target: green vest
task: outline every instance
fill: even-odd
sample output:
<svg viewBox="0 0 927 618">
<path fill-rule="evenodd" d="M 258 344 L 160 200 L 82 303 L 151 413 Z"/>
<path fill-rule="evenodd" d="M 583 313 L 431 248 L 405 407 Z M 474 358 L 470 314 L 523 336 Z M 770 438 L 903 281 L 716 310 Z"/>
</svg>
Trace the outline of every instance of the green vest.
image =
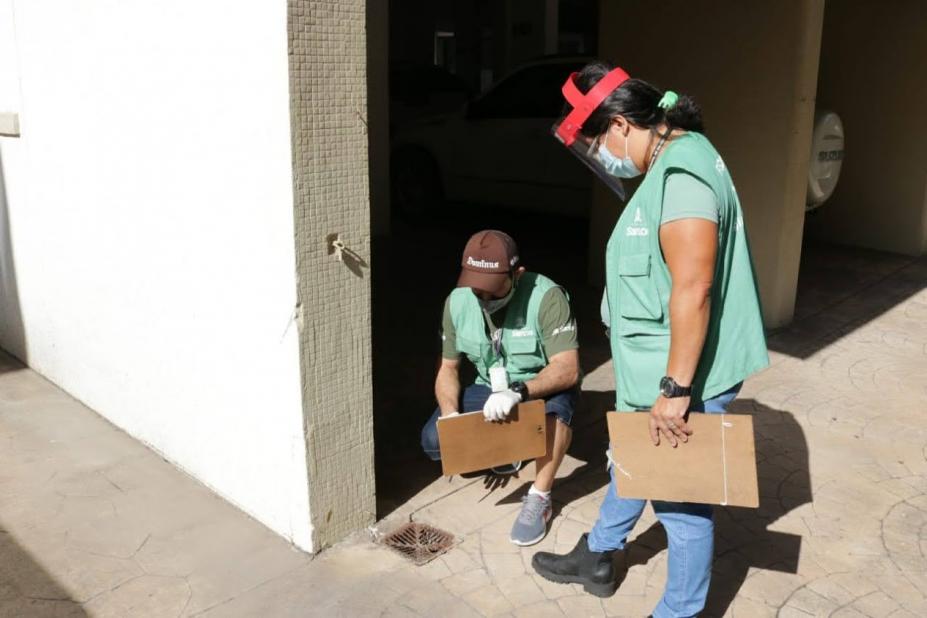
<svg viewBox="0 0 927 618">
<path fill-rule="evenodd" d="M 670 345 L 669 305 L 671 277 L 660 248 L 659 233 L 666 176 L 675 171 L 684 171 L 698 178 L 713 190 L 719 203 L 718 252 L 711 298 L 711 311 L 706 340 L 693 383 L 693 400 L 702 400 L 717 396 L 769 364 L 761 311 L 750 252 L 739 199 L 723 160 L 704 135 L 689 132 L 670 144 L 644 179 L 620 217 L 607 246 L 606 259 L 606 299 L 616 383 L 617 411 L 650 408 L 659 395 L 659 381 L 666 372 Z"/>
<path fill-rule="evenodd" d="M 450 295 L 450 313 L 456 336 L 456 345 L 459 352 L 466 355 L 476 369 L 478 376 L 475 383 L 489 385 L 489 368 L 504 362 L 510 382 L 531 380 L 548 364 L 538 323 L 538 314 L 542 299 L 549 289 L 560 286 L 540 274 L 526 272 L 519 280 L 513 297 L 506 307 L 502 330 L 500 355 L 496 356 L 487 328 L 487 323 L 477 298 L 470 288 L 457 288 Z"/>
</svg>

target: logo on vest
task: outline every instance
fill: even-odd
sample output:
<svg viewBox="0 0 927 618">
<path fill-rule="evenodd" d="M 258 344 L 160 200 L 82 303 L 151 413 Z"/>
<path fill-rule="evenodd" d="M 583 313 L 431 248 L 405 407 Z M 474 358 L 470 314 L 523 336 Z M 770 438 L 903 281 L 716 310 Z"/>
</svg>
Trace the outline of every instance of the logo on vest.
<svg viewBox="0 0 927 618">
<path fill-rule="evenodd" d="M 499 268 L 499 262 L 492 262 L 484 260 L 475 260 L 472 256 L 468 256 L 467 260 L 467 264 L 476 268 L 489 269 L 495 269 Z"/>
<path fill-rule="evenodd" d="M 635 212 L 634 221 L 634 225 L 626 227 L 626 236 L 631 237 L 635 236 L 642 237 L 648 236 L 649 232 L 648 227 L 641 227 L 644 222 L 640 208 L 638 207 Z"/>
<path fill-rule="evenodd" d="M 533 337 L 534 333 L 533 329 L 524 329 L 522 330 L 515 330 L 511 331 L 511 335 L 513 338 L 526 337 Z"/>
</svg>

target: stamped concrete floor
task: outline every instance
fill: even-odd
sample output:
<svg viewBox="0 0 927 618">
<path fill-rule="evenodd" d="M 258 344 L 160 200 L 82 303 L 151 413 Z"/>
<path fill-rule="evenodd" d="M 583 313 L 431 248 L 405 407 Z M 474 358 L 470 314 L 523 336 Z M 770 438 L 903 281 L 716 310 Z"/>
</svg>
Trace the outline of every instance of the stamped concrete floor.
<svg viewBox="0 0 927 618">
<path fill-rule="evenodd" d="M 501 487 L 487 488 L 482 478 L 435 480 L 397 507 L 377 527 L 313 557 L 302 554 L 9 357 L 0 357 L 0 616 L 633 616 L 646 616 L 656 604 L 665 580 L 665 536 L 648 508 L 622 561 L 624 580 L 616 595 L 604 601 L 584 594 L 577 586 L 551 584 L 531 573 L 530 558 L 538 549 L 566 551 L 594 521 L 605 489 L 603 411 L 612 395 L 609 364 L 592 368 L 584 384 L 587 411 L 554 493 L 557 509 L 548 537 L 536 547 L 520 549 L 508 544 L 508 531 L 531 476 L 530 469 Z M 755 415 L 762 504 L 758 510 L 718 508 L 715 571 L 706 616 L 927 616 L 927 261 L 871 253 L 821 249 L 808 253 L 795 325 L 770 337 L 774 365 L 748 382 L 734 410 Z M 431 523 L 453 533 L 459 541 L 449 552 L 420 568 L 370 540 L 409 520 Z"/>
</svg>

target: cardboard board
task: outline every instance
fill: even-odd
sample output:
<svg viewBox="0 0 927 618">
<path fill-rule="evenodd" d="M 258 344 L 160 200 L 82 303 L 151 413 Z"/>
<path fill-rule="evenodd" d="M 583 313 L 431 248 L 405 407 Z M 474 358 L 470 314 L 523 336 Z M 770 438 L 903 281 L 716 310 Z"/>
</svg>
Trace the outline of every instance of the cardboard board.
<svg viewBox="0 0 927 618">
<path fill-rule="evenodd" d="M 443 471 L 444 475 L 460 474 L 539 457 L 546 455 L 546 415 L 544 401 L 538 400 L 519 404 L 509 415 L 507 420 L 500 422 L 486 422 L 481 411 L 439 418 L 437 425 Z"/>
<path fill-rule="evenodd" d="M 649 433 L 649 412 L 608 412 L 607 419 L 618 492 L 621 497 L 751 507 L 759 507 L 758 485 L 752 417 L 748 415 L 690 413 L 687 424 L 695 431 L 686 443 L 681 442 L 674 449 L 663 435 L 659 446 L 654 446 Z"/>
</svg>

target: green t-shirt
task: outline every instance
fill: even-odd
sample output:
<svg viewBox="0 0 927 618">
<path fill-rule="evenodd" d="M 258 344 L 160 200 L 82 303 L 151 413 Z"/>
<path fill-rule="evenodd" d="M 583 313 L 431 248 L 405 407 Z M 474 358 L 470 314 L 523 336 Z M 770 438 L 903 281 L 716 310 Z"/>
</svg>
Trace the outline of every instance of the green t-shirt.
<svg viewBox="0 0 927 618">
<path fill-rule="evenodd" d="M 549 289 L 542 299 L 538 311 L 538 319 L 543 347 L 547 358 L 562 352 L 579 348 L 576 323 L 571 307 L 564 291 L 558 287 Z M 442 323 L 442 357 L 451 360 L 457 359 L 460 355 L 456 346 L 456 334 L 450 312 L 449 298 L 445 301 Z M 507 308 L 490 315 L 495 330 L 503 324 Z"/>
<path fill-rule="evenodd" d="M 691 174 L 679 171 L 673 171 L 668 174 L 665 181 L 664 196 L 662 208 L 661 225 L 674 221 L 689 218 L 696 218 L 709 220 L 715 223 L 719 222 L 720 205 L 715 194 L 709 186 Z"/>
</svg>

